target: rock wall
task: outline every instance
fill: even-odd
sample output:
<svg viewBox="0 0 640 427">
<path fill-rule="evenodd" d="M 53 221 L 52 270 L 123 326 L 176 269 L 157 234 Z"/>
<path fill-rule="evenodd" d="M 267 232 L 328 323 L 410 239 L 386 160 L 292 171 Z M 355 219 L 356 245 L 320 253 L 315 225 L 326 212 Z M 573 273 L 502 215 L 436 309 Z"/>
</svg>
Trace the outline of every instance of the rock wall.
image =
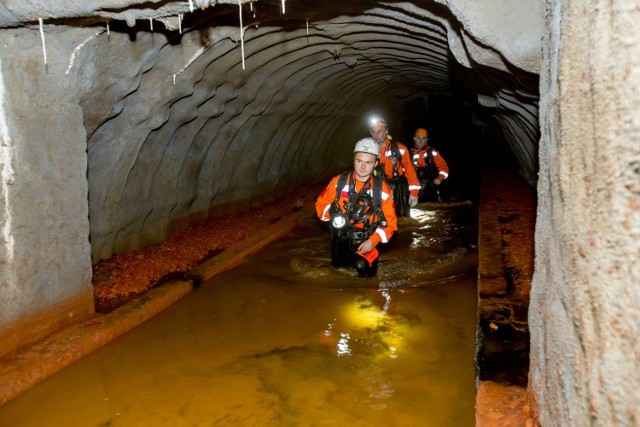
<svg viewBox="0 0 640 427">
<path fill-rule="evenodd" d="M 2 232 L 0 243 L 0 356 L 60 328 L 85 319 L 93 314 L 89 236 L 86 137 L 82 121 L 82 114 L 75 91 L 71 87 L 75 81 L 75 75 L 65 75 L 65 64 L 57 58 L 45 66 L 38 32 L 26 29 L 0 32 L 0 160 L 0 192 Z M 49 40 L 51 52 L 70 54 L 79 34 L 70 30 L 56 40 Z"/>
<path fill-rule="evenodd" d="M 640 403 L 640 371 L 636 368 L 640 357 L 640 287 L 640 117 L 637 106 L 640 99 L 640 8 L 636 1 L 607 2 L 603 1 L 566 1 L 548 2 L 549 31 L 545 41 L 541 83 L 541 122 L 539 200 L 536 236 L 536 256 L 529 319 L 531 338 L 530 386 L 538 406 L 542 426 L 638 425 Z"/>
</svg>

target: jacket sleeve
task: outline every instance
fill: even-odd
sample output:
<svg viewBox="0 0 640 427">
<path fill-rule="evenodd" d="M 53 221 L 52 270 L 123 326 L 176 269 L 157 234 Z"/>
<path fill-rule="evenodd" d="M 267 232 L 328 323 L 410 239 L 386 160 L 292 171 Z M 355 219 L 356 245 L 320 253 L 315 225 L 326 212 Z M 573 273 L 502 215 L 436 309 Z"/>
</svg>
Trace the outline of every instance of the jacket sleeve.
<svg viewBox="0 0 640 427">
<path fill-rule="evenodd" d="M 378 227 L 375 231 L 369 238 L 376 247 L 379 242 L 387 243 L 397 229 L 397 220 L 393 198 L 393 193 L 390 187 L 387 183 L 382 183 L 382 194 L 381 207 L 386 219 L 387 225 L 386 227 Z"/>
<path fill-rule="evenodd" d="M 411 156 L 406 146 L 403 151 L 401 162 L 404 169 L 404 173 L 407 179 L 409 187 L 410 195 L 417 197 L 420 189 L 421 189 L 421 185 L 415 169 L 412 162 Z"/>
<path fill-rule="evenodd" d="M 329 209 L 331 205 L 334 201 L 336 196 L 336 189 L 337 183 L 339 177 L 334 177 L 321 193 L 318 197 L 316 201 L 316 212 L 319 219 L 323 221 L 329 221 L 330 219 Z"/>
<path fill-rule="evenodd" d="M 438 151 L 439 150 L 432 149 L 432 152 L 434 159 L 435 164 L 439 172 L 439 178 L 442 180 L 446 179 L 449 175 L 449 170 L 448 166 L 446 162 Z"/>
</svg>

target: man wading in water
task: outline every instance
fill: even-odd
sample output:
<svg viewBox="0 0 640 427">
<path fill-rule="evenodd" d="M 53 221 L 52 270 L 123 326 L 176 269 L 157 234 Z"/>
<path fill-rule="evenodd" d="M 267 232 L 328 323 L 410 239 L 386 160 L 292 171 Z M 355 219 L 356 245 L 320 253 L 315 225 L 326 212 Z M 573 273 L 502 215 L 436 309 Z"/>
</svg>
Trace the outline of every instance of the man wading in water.
<svg viewBox="0 0 640 427">
<path fill-rule="evenodd" d="M 379 146 L 372 138 L 364 138 L 356 143 L 354 150 L 354 172 L 346 172 L 334 177 L 316 200 L 316 212 L 321 221 L 330 221 L 332 267 L 353 267 L 361 277 L 371 277 L 377 273 L 378 263 L 378 253 L 376 246 L 380 243 L 386 243 L 397 229 L 397 220 L 391 187 L 379 176 L 372 175 L 380 157 Z"/>
</svg>

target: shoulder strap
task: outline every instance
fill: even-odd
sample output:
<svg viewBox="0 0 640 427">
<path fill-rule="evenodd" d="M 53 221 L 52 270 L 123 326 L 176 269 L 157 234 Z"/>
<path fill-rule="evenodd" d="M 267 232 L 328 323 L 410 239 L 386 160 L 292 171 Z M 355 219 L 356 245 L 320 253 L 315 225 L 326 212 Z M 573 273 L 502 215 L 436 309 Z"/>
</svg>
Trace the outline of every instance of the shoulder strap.
<svg viewBox="0 0 640 427">
<path fill-rule="evenodd" d="M 427 153 L 428 161 L 434 163 L 434 161 L 433 152 L 431 147 L 427 146 Z"/>
<path fill-rule="evenodd" d="M 438 176 L 439 172 L 438 168 L 435 162 L 433 154 L 433 150 L 432 148 L 428 146 L 427 149 L 427 157 L 426 166 L 429 174 L 432 175 L 431 179 L 436 179 L 434 178 Z"/>
<path fill-rule="evenodd" d="M 348 171 L 344 171 L 344 172 L 340 174 L 337 184 L 336 189 L 336 196 L 334 202 L 334 203 L 337 207 L 342 191 L 342 190 L 346 184 L 350 173 Z"/>
<path fill-rule="evenodd" d="M 399 160 L 402 158 L 397 142 L 394 140 L 392 140 L 390 141 L 391 149 L 393 152 L 395 157 Z"/>
<path fill-rule="evenodd" d="M 382 195 L 382 185 L 383 179 L 381 175 L 377 175 L 373 177 L 372 199 L 373 198 L 375 212 L 379 219 L 379 222 L 382 227 L 386 227 L 386 219 L 384 213 L 382 209 L 382 201 L 381 203 Z"/>
<path fill-rule="evenodd" d="M 373 183 L 372 194 L 374 203 L 374 207 L 376 211 L 381 210 L 382 187 L 382 178 L 379 176 L 374 176 L 373 179 Z"/>
<path fill-rule="evenodd" d="M 393 163 L 393 168 L 394 176 L 398 176 L 398 163 L 401 162 L 402 158 L 397 142 L 393 140 L 390 141 L 391 150 L 393 153 L 394 160 Z"/>
</svg>

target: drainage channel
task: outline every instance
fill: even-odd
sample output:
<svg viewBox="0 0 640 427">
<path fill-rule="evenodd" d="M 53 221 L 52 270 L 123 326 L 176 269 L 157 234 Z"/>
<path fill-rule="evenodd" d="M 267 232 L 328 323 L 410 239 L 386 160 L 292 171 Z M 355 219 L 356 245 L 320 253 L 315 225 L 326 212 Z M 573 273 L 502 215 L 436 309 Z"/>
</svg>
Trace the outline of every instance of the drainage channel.
<svg viewBox="0 0 640 427">
<path fill-rule="evenodd" d="M 59 372 L 0 407 L 0 425 L 23 426 L 82 426 L 327 425 L 408 426 L 474 425 L 474 359 L 476 324 L 477 214 L 474 204 L 422 206 L 412 211 L 412 219 L 400 218 L 400 229 L 387 246 L 381 248 L 380 267 L 376 278 L 360 279 L 352 271 L 330 268 L 328 230 L 310 215 L 286 237 L 245 258 L 236 269 L 216 275 L 153 318 Z"/>
</svg>

